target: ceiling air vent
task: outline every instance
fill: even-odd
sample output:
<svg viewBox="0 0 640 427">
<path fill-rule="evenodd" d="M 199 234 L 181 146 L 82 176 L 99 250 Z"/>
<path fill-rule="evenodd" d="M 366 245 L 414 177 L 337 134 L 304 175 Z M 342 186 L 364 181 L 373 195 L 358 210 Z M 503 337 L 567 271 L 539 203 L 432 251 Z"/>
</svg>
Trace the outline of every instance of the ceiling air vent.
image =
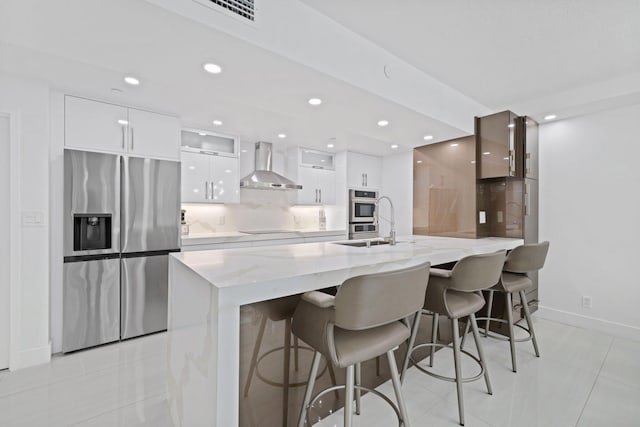
<svg viewBox="0 0 640 427">
<path fill-rule="evenodd" d="M 253 22 L 255 21 L 255 0 L 195 0 L 196 2 L 215 8 L 222 8 L 228 12 L 247 20 Z"/>
</svg>

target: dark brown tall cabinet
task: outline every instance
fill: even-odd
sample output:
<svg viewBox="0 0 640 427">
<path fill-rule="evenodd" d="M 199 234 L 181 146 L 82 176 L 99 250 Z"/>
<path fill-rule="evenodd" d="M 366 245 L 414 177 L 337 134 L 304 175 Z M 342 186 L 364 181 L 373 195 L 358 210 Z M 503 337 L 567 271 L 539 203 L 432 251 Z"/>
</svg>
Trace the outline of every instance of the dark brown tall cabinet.
<svg viewBox="0 0 640 427">
<path fill-rule="evenodd" d="M 475 119 L 476 157 L 476 169 L 477 237 L 498 237 L 521 238 L 527 243 L 538 243 L 538 123 L 526 116 L 518 116 L 509 110 Z M 535 286 L 527 295 L 531 311 L 537 310 L 538 296 L 537 272 L 531 277 Z M 506 317 L 504 301 L 497 293 L 492 312 L 494 317 Z M 513 307 L 514 319 L 523 318 L 522 306 L 518 298 L 514 295 Z"/>
</svg>

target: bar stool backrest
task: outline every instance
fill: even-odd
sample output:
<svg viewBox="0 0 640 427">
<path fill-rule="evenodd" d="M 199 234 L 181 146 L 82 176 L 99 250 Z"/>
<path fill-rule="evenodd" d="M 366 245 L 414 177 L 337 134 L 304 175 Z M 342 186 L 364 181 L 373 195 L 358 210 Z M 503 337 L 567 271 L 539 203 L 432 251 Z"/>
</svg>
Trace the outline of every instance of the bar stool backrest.
<svg viewBox="0 0 640 427">
<path fill-rule="evenodd" d="M 473 255 L 463 258 L 456 263 L 451 272 L 449 289 L 466 292 L 473 292 L 489 288 L 498 283 L 504 264 L 506 253 L 505 249 L 494 253 L 487 254 Z"/>
<path fill-rule="evenodd" d="M 335 325 L 343 329 L 352 330 L 363 330 L 387 324 L 407 317 L 414 314 L 422 308 L 424 301 L 431 263 L 427 262 L 414 267 L 382 273 L 359 276 L 348 279 L 341 285 L 335 298 Z"/>
<path fill-rule="evenodd" d="M 523 274 L 541 269 L 544 265 L 549 247 L 549 242 L 547 241 L 535 244 L 527 244 L 517 247 L 510 252 L 507 257 L 502 271 Z"/>
</svg>

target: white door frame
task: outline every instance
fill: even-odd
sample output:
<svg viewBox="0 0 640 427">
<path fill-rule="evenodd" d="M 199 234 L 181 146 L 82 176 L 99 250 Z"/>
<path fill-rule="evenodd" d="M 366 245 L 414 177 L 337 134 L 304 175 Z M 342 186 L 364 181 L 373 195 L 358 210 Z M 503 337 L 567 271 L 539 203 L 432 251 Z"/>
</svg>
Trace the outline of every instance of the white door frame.
<svg viewBox="0 0 640 427">
<path fill-rule="evenodd" d="M 21 234 L 22 230 L 20 218 L 21 214 L 21 181 L 20 128 L 20 111 L 0 111 L 1 115 L 9 117 L 9 236 L 9 278 L 10 282 L 9 289 L 9 370 L 17 368 L 19 364 L 19 356 L 18 345 L 20 326 L 21 303 L 20 299 L 21 285 Z"/>
</svg>

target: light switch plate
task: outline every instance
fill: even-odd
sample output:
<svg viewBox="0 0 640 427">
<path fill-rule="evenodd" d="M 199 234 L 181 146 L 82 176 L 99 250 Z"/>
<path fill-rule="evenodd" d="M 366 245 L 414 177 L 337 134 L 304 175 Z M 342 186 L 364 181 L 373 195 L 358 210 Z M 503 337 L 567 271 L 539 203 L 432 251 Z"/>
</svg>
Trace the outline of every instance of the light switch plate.
<svg viewBox="0 0 640 427">
<path fill-rule="evenodd" d="M 479 223 L 481 224 L 485 224 L 486 222 L 486 212 L 484 211 L 479 211 Z"/>
<path fill-rule="evenodd" d="M 23 227 L 43 227 L 45 224 L 45 213 L 42 211 L 22 211 L 21 221 Z"/>
</svg>

